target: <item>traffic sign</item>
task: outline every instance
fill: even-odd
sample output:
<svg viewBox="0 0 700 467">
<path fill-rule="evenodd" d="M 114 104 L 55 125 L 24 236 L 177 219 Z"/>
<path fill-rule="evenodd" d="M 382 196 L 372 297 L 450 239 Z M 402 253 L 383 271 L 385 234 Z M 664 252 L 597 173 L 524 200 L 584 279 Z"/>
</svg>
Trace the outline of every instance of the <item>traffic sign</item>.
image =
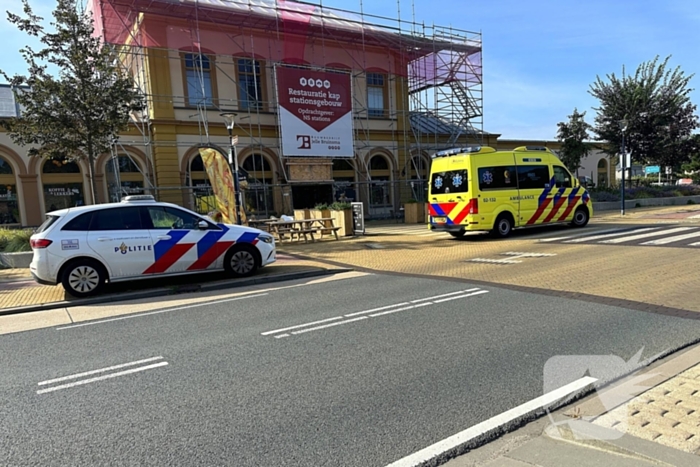
<svg viewBox="0 0 700 467">
<path fill-rule="evenodd" d="M 238 144 L 238 135 L 234 135 L 232 139 L 232 144 L 234 145 Z"/>
<path fill-rule="evenodd" d="M 672 172 L 672 167 L 670 166 L 666 166 L 665 171 L 667 175 L 671 175 L 673 171 Z"/>
<path fill-rule="evenodd" d="M 660 166 L 646 166 L 644 170 L 645 170 L 645 174 L 655 174 L 660 173 Z"/>
</svg>

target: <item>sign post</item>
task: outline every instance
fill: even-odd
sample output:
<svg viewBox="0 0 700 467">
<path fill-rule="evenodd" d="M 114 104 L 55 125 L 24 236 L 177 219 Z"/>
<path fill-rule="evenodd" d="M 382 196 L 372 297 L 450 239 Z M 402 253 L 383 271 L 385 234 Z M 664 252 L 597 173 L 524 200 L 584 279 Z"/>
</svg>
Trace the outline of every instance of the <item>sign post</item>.
<svg viewBox="0 0 700 467">
<path fill-rule="evenodd" d="M 363 235 L 365 234 L 364 215 L 364 206 L 362 202 L 351 202 L 352 215 L 353 219 L 353 234 L 355 235 L 359 233 Z"/>
</svg>

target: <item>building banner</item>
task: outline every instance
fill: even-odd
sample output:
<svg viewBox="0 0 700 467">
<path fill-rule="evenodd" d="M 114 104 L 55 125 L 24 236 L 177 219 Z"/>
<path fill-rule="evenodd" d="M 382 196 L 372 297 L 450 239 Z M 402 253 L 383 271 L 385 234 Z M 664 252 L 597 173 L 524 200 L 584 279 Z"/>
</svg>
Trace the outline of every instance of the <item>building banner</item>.
<svg viewBox="0 0 700 467">
<path fill-rule="evenodd" d="M 275 68 L 279 103 L 279 116 L 281 127 L 283 156 L 354 157 L 351 76 L 347 73 L 323 72 L 280 66 Z"/>
<path fill-rule="evenodd" d="M 235 194 L 233 176 L 231 169 L 225 156 L 215 149 L 211 148 L 200 148 L 199 152 L 216 198 L 217 209 L 221 216 L 221 223 L 236 224 Z M 242 216 L 242 223 L 246 219 Z"/>
</svg>

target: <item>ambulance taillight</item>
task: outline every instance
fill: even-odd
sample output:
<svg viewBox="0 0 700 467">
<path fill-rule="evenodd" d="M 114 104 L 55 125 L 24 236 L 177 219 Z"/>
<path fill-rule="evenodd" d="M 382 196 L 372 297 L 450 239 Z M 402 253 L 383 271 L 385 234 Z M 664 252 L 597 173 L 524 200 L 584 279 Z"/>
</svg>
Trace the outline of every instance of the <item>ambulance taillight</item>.
<svg viewBox="0 0 700 467">
<path fill-rule="evenodd" d="M 478 198 L 472 198 L 470 204 L 469 214 L 478 214 Z"/>
</svg>

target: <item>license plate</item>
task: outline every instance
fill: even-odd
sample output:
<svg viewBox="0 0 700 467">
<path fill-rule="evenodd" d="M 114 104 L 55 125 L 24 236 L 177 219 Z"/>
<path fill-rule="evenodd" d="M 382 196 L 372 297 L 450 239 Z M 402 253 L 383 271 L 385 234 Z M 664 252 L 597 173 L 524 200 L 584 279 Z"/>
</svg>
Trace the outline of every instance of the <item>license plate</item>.
<svg viewBox="0 0 700 467">
<path fill-rule="evenodd" d="M 443 223 L 441 224 L 447 223 L 447 218 L 445 217 L 433 217 L 434 223 Z"/>
</svg>

